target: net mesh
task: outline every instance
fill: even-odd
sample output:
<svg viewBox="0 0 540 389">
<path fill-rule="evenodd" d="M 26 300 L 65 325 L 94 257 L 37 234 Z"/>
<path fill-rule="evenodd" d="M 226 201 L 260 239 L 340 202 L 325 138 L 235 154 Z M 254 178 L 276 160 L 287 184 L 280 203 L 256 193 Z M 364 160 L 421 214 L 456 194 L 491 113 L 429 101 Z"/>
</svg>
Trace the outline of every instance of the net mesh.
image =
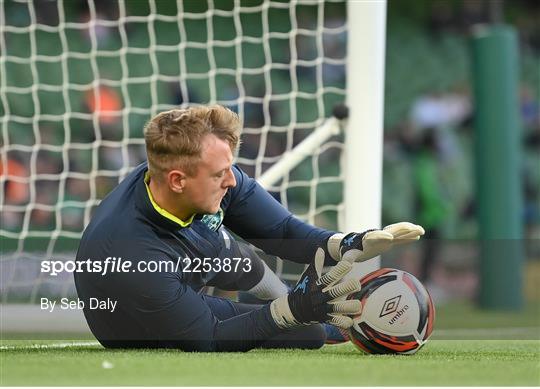
<svg viewBox="0 0 540 389">
<path fill-rule="evenodd" d="M 70 295 L 74 293 L 69 276 L 52 279 L 39 272 L 40 259 L 72 259 L 82 232 L 102 198 L 145 158 L 142 128 L 150 117 L 161 111 L 188 104 L 222 104 L 236 111 L 244 124 L 242 142 L 236 161 L 248 174 L 257 178 L 329 117 L 333 106 L 345 99 L 345 71 L 347 28 L 344 1 L 228 1 L 166 2 L 154 0 L 132 2 L 87 0 L 67 2 L 0 1 L 0 83 L 2 148 L 0 185 L 2 257 L 0 263 L 2 301 L 32 301 L 40 294 Z M 332 138 L 270 189 L 273 195 L 299 217 L 319 226 L 336 229 L 342 201 L 341 136 Z M 299 267 L 275 261 L 274 266 L 284 278 L 293 278 Z"/>
</svg>

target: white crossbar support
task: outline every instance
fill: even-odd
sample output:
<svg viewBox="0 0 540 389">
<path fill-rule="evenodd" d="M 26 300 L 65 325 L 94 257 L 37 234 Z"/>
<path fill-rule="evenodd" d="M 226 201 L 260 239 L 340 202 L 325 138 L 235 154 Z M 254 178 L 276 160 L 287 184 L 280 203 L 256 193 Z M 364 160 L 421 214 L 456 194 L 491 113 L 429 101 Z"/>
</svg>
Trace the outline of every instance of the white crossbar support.
<svg viewBox="0 0 540 389">
<path fill-rule="evenodd" d="M 382 193 L 383 134 L 385 55 L 386 16 L 387 0 L 372 0 L 370 1 L 348 1 L 347 6 L 348 29 L 347 62 L 347 102 L 349 109 L 349 118 L 345 137 L 345 186 L 344 231 L 362 231 L 367 229 L 380 227 L 381 221 Z M 357 266 L 354 270 L 355 277 L 380 268 L 380 259 L 376 258 Z"/>
<path fill-rule="evenodd" d="M 312 156 L 314 151 L 318 148 L 332 136 L 340 133 L 340 121 L 333 116 L 327 120 L 311 134 L 307 137 L 291 151 L 284 154 L 282 159 L 265 172 L 258 180 L 260 185 L 267 189 L 274 185 L 286 174 L 306 158 Z"/>
</svg>

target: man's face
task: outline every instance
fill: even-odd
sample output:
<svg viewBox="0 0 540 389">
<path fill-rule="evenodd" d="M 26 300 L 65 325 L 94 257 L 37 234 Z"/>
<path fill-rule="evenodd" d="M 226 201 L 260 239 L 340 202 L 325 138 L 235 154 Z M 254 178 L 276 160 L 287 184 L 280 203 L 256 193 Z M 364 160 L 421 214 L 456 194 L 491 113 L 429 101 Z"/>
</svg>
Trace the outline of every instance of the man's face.
<svg viewBox="0 0 540 389">
<path fill-rule="evenodd" d="M 197 165 L 196 175 L 187 177 L 184 192 L 185 198 L 189 200 L 194 211 L 200 214 L 213 214 L 219 211 L 221 201 L 228 189 L 236 186 L 236 181 L 232 169 L 233 156 L 228 142 L 220 139 L 214 135 L 209 134 L 203 140 L 201 159 Z"/>
</svg>

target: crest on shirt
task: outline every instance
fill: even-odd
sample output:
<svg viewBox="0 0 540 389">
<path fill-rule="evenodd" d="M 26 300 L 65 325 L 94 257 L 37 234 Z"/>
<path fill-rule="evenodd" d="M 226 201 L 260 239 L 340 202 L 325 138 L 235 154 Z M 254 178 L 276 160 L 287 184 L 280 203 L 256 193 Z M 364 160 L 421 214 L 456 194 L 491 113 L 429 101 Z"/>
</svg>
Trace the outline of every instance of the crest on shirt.
<svg viewBox="0 0 540 389">
<path fill-rule="evenodd" d="M 224 213 L 222 209 L 220 208 L 218 212 L 214 214 L 205 214 L 201 219 L 202 222 L 207 225 L 207 227 L 213 231 L 217 231 L 218 229 L 221 225 L 223 221 L 224 217 Z"/>
</svg>

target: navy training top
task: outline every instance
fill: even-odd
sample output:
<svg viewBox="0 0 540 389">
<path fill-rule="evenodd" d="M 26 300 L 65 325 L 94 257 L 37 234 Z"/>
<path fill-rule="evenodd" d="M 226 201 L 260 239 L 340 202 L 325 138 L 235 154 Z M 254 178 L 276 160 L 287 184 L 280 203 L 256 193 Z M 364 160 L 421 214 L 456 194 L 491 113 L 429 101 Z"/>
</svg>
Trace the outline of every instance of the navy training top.
<svg viewBox="0 0 540 389">
<path fill-rule="evenodd" d="M 171 261 L 175 263 L 181 258 L 217 258 L 223 252 L 224 240 L 218 229 L 222 224 L 243 238 L 270 254 L 300 263 L 310 263 L 318 245 L 323 245 L 333 232 L 312 226 L 297 219 L 254 180 L 236 166 L 232 168 L 238 185 L 228 190 L 221 203 L 221 210 L 216 215 L 195 215 L 191 222 L 181 225 L 158 212 L 150 200 L 145 181 L 147 162 L 136 168 L 101 202 L 83 234 L 77 254 L 77 261 L 103 262 L 109 257 L 133 262 L 128 271 L 102 273 L 87 271 L 74 273 L 78 295 L 85 303 L 84 313 L 92 332 L 103 345 L 114 347 L 177 347 L 187 350 L 214 351 L 252 348 L 256 342 L 267 339 L 281 332 L 271 318 L 268 304 L 256 311 L 223 321 L 216 318 L 198 293 L 215 273 L 184 272 L 181 265 L 177 271 L 138 271 L 137 262 L 153 261 Z M 90 298 L 96 301 L 118 301 L 113 313 L 108 309 L 90 309 Z M 232 346 L 230 339 L 240 340 Z M 327 259 L 329 265 L 334 261 Z"/>
</svg>

